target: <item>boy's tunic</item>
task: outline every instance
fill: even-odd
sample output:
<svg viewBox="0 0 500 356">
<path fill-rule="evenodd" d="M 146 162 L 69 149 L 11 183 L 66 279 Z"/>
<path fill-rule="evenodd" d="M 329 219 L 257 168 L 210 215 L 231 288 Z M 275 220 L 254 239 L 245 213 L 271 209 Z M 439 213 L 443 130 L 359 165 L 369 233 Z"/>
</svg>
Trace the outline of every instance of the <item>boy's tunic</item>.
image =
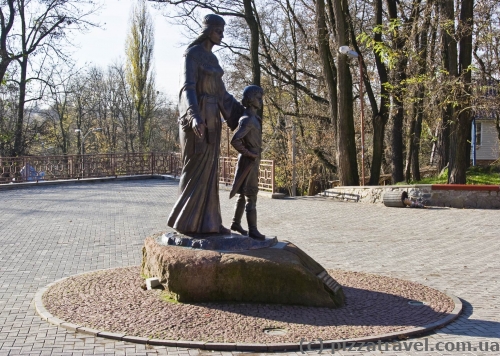
<svg viewBox="0 0 500 356">
<path fill-rule="evenodd" d="M 261 118 L 256 115 L 254 116 L 242 116 L 239 121 L 239 125 L 232 139 L 231 144 L 239 153 L 237 166 L 235 176 L 235 182 L 237 182 L 244 173 L 249 164 L 252 167 L 237 192 L 238 194 L 251 195 L 257 195 L 258 191 L 259 175 L 259 169 L 261 156 L 262 138 L 262 127 Z M 250 151 L 258 156 L 255 160 L 244 155 L 248 151 Z"/>
</svg>

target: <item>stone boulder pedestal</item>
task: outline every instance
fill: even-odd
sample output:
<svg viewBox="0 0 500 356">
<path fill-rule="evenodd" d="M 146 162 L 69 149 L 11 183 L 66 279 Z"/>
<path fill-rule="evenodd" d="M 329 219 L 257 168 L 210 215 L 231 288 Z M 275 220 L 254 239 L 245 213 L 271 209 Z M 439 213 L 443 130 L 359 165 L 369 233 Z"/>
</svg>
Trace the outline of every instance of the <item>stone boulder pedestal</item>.
<svg viewBox="0 0 500 356">
<path fill-rule="evenodd" d="M 286 241 L 278 242 L 276 238 L 261 242 L 262 248 L 255 244 L 251 238 L 238 235 L 227 236 L 231 250 L 216 250 L 188 247 L 185 240 L 190 237 L 176 236 L 166 235 L 146 238 L 143 250 L 142 273 L 145 278 L 157 277 L 170 297 L 179 302 L 242 302 L 287 304 L 334 308 L 342 306 L 344 302 L 344 296 L 341 286 L 327 274 L 323 267 L 296 246 Z M 195 243 L 195 246 L 221 247 L 220 243 L 207 243 L 203 244 Z M 245 246 L 243 250 L 238 250 L 237 245 Z M 173 241 L 186 246 L 172 245 Z"/>
</svg>

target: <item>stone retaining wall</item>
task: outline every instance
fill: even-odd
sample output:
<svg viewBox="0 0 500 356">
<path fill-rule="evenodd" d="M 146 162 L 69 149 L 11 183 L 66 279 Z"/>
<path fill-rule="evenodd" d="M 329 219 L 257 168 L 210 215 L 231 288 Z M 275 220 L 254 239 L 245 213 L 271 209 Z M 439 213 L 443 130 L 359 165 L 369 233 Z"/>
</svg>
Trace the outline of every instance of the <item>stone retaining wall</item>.
<svg viewBox="0 0 500 356">
<path fill-rule="evenodd" d="M 500 186 L 441 185 L 408 185 L 386 186 L 366 186 L 362 187 L 350 186 L 332 188 L 320 194 L 323 196 L 331 197 L 343 200 L 367 203 L 383 203 L 383 196 L 384 192 L 398 190 L 406 191 L 410 198 L 420 200 L 427 206 L 433 206 L 461 208 L 500 209 Z"/>
</svg>

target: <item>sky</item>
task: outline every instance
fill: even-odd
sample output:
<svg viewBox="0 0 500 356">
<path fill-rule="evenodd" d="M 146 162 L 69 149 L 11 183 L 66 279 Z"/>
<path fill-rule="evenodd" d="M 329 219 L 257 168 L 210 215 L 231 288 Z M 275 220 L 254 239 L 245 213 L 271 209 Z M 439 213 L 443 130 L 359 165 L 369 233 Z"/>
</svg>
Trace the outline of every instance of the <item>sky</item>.
<svg viewBox="0 0 500 356">
<path fill-rule="evenodd" d="M 93 28 L 87 32 L 74 35 L 72 42 L 78 47 L 72 56 L 79 66 L 83 67 L 87 63 L 92 63 L 105 69 L 109 65 L 120 59 L 125 60 L 125 42 L 129 27 L 128 23 L 132 6 L 136 0 L 100 0 L 102 7 L 98 14 L 93 15 L 91 20 L 101 24 L 101 28 Z M 181 43 L 188 41 L 183 36 L 179 27 L 168 23 L 165 17 L 148 2 L 148 6 L 155 26 L 155 36 L 154 59 L 156 76 L 155 80 L 157 89 L 167 94 L 170 98 L 175 100 L 179 87 L 179 77 L 184 49 Z"/>
</svg>

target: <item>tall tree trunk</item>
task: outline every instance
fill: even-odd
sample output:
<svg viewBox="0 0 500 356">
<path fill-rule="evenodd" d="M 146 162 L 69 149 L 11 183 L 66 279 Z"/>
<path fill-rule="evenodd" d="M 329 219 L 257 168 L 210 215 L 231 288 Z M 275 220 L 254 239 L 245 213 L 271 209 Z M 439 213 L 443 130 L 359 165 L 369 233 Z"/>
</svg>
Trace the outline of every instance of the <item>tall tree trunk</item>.
<svg viewBox="0 0 500 356">
<path fill-rule="evenodd" d="M 500 141 L 500 113 L 496 112 L 495 113 L 495 128 L 496 126 L 498 140 Z"/>
<path fill-rule="evenodd" d="M 375 59 L 380 81 L 380 103 L 377 111 L 373 110 L 375 104 L 372 104 L 373 113 L 378 112 L 374 114 L 372 123 L 373 127 L 373 142 L 372 163 L 370 169 L 370 178 L 369 185 L 379 185 L 380 173 L 383 159 L 385 130 L 389 115 L 387 102 L 388 96 L 387 90 L 385 84 L 388 84 L 388 71 L 381 57 L 381 54 L 374 50 Z M 382 10 L 383 12 L 382 0 L 376 0 L 375 5 L 375 26 L 382 25 Z M 377 32 L 374 36 L 375 41 L 380 42 L 382 41 L 382 36 L 381 32 Z M 367 89 L 370 87 L 367 83 Z"/>
<path fill-rule="evenodd" d="M 447 104 L 446 106 L 442 111 L 442 120 L 438 137 L 437 149 L 438 155 L 438 162 L 437 167 L 439 172 L 449 164 L 450 154 L 450 144 L 451 124 L 456 111 L 451 104 Z M 445 30 L 441 28 L 442 36 L 442 45 L 443 51 L 442 55 L 443 59 L 443 66 L 451 78 L 448 80 L 454 80 L 458 74 L 458 66 L 457 43 L 455 39 L 455 30 L 454 25 Z M 454 0 L 441 0 L 436 3 L 438 6 L 438 13 L 443 15 L 442 28 L 445 22 L 454 23 Z"/>
<path fill-rule="evenodd" d="M 61 133 L 62 141 L 60 146 L 62 151 L 63 155 L 67 155 L 68 153 L 69 146 L 68 133 L 65 129 L 64 127 L 65 121 L 65 104 L 63 104 L 62 107 L 57 109 L 58 114 L 59 118 L 59 127 L 61 131 Z M 61 105 L 57 102 L 56 100 L 56 105 Z M 80 137 L 80 134 L 77 136 Z"/>
<path fill-rule="evenodd" d="M 405 172 L 405 181 L 410 183 L 411 179 L 411 173 L 413 154 L 414 147 L 412 143 L 415 132 L 416 121 L 417 120 L 413 119 L 410 124 L 410 128 L 407 147 L 406 163 Z M 415 107 L 414 110 L 415 112 Z"/>
<path fill-rule="evenodd" d="M 259 55 L 259 42 L 260 32 L 258 20 L 254 11 L 254 5 L 253 0 L 243 0 L 245 19 L 248 26 L 250 30 L 250 56 L 252 71 L 252 84 L 254 85 L 261 86 L 261 71 Z M 263 115 L 263 108 L 257 110 L 259 111 L 257 113 L 261 118 Z"/>
<path fill-rule="evenodd" d="M 407 159 L 405 175 L 407 182 L 412 181 L 418 181 L 421 179 L 420 172 L 420 162 L 419 158 L 420 150 L 420 144 L 422 128 L 423 110 L 423 88 L 419 87 L 417 96 L 419 101 L 414 104 L 413 120 L 411 121 L 410 128 L 407 151 Z"/>
<path fill-rule="evenodd" d="M 392 117 L 391 144 L 392 155 L 391 159 L 392 175 L 392 183 L 394 184 L 405 180 L 403 170 L 404 166 L 403 147 L 403 133 L 404 107 L 401 99 L 403 91 L 401 87 L 402 83 L 406 78 L 407 57 L 402 52 L 405 44 L 405 40 L 397 27 L 394 32 L 394 36 L 393 41 L 395 50 L 401 53 L 395 70 L 392 74 L 392 83 L 396 88 L 392 95 L 392 98 L 394 109 Z M 387 0 L 389 18 L 394 21 L 398 20 L 397 11 L 397 4 L 396 0 Z"/>
<path fill-rule="evenodd" d="M 329 36 L 325 16 L 325 4 L 324 0 L 316 0 L 316 22 L 317 32 L 318 50 L 323 73 L 328 94 L 329 106 L 331 120 L 331 124 L 333 129 L 334 137 L 337 137 L 337 72 L 330 49 L 329 40 Z"/>
<path fill-rule="evenodd" d="M 420 83 L 417 90 L 417 100 L 414 107 L 414 123 L 412 123 L 412 133 L 410 136 L 410 142 L 411 162 L 408 164 L 411 165 L 412 177 L 414 181 L 418 181 L 421 179 L 420 172 L 420 163 L 419 159 L 421 142 L 421 138 L 423 115 L 424 110 L 425 90 L 424 84 Z M 430 25 L 432 3 L 427 3 L 425 10 L 423 26 L 422 30 L 417 34 L 416 38 L 418 53 L 418 57 L 417 61 L 418 67 L 418 72 L 419 76 L 426 76 L 427 68 L 428 29 Z M 409 180 L 408 173 L 407 175 L 407 181 Z"/>
<path fill-rule="evenodd" d="M 11 60 L 9 59 L 2 59 L 0 62 L 0 86 L 4 78 L 5 74 L 8 67 L 11 62 Z"/>
<path fill-rule="evenodd" d="M 385 118 L 381 113 L 373 118 L 373 145 L 372 160 L 372 164 L 370 168 L 370 178 L 369 185 L 378 185 L 379 183 L 381 168 L 383 162 L 384 144 L 385 129 L 387 121 L 387 114 L 385 114 Z"/>
<path fill-rule="evenodd" d="M 28 56 L 23 56 L 19 61 L 21 71 L 20 74 L 19 90 L 18 107 L 17 118 L 15 128 L 15 138 L 13 150 L 11 154 L 13 156 L 20 156 L 24 154 L 23 130 L 24 116 L 24 112 L 26 93 L 26 80 L 27 76 Z"/>
<path fill-rule="evenodd" d="M 395 107 L 395 113 L 393 116 L 393 122 L 391 139 L 392 161 L 391 159 L 392 173 L 392 182 L 393 184 L 404 181 L 403 166 L 404 159 L 403 158 L 403 131 L 404 111 L 403 102 L 398 98 L 402 94 L 401 90 L 396 90 L 393 100 Z M 404 73 L 399 72 L 406 67 L 406 64 L 401 63 L 398 67 L 397 71 L 400 73 L 396 76 L 399 78 L 395 81 L 399 83 L 405 78 Z"/>
<path fill-rule="evenodd" d="M 15 15 L 15 9 L 14 4 L 15 0 L 7 0 L 6 2 L 9 8 L 9 16 L 6 22 L 5 14 L 1 10 L 0 33 L 0 86 L 3 81 L 5 74 L 9 65 L 13 59 L 10 54 L 8 50 L 7 43 L 8 34 L 12 28 L 14 23 Z"/>
<path fill-rule="evenodd" d="M 412 143 L 412 175 L 414 181 L 418 181 L 421 179 L 420 170 L 420 162 L 419 158 L 420 152 L 421 140 L 422 124 L 423 114 L 422 110 L 419 110 L 415 124 L 414 133 Z"/>
<path fill-rule="evenodd" d="M 320 182 L 318 181 L 317 177 L 319 169 L 318 165 L 314 164 L 310 169 L 310 176 L 308 184 L 308 196 L 314 196 L 319 193 L 321 192 Z"/>
<path fill-rule="evenodd" d="M 255 17 L 253 9 L 253 0 L 243 0 L 244 9 L 245 17 L 246 22 L 250 30 L 250 53 L 252 72 L 252 84 L 259 86 L 261 85 L 261 71 L 259 57 L 259 29 L 258 24 Z"/>
<path fill-rule="evenodd" d="M 471 73 L 470 66 L 472 62 L 472 38 L 473 14 L 474 0 L 462 0 L 459 26 L 459 32 L 461 36 L 459 43 L 460 47 L 459 58 L 459 71 L 460 79 L 463 84 L 463 91 L 458 99 L 458 114 L 452 128 L 450 146 L 450 159 L 448 175 L 448 183 L 453 184 L 466 184 L 466 172 L 470 159 L 470 154 L 468 157 L 468 140 L 470 136 L 470 129 L 472 121 L 472 114 L 470 109 L 471 97 Z"/>
<path fill-rule="evenodd" d="M 471 124 L 467 124 L 467 120 L 458 118 L 453 125 L 450 140 L 450 157 L 448 175 L 448 184 L 466 184 L 466 174 L 467 164 L 466 160 L 471 160 L 467 155 L 467 141 L 469 137 L 467 128 Z"/>
<path fill-rule="evenodd" d="M 436 152 L 438 157 L 437 162 L 437 168 L 439 173 L 448 165 L 449 159 L 450 135 L 450 128 L 451 106 L 447 106 L 446 108 L 442 110 L 442 120 L 439 125 L 437 139 L 436 148 Z"/>
<path fill-rule="evenodd" d="M 136 108 L 137 112 L 138 130 L 139 142 L 139 149 L 142 153 L 144 149 L 145 140 L 144 133 L 144 122 L 143 118 L 141 114 L 142 108 L 142 100 L 139 100 L 139 102 Z"/>
<path fill-rule="evenodd" d="M 352 80 L 348 62 L 349 58 L 345 55 L 337 52 L 337 64 L 338 68 L 337 75 L 338 106 L 337 125 L 337 134 L 336 138 L 337 144 L 337 152 L 338 172 L 340 183 L 348 186 L 355 185 L 359 185 L 359 177 L 357 163 L 353 109 Z M 347 21 L 349 17 L 348 8 L 348 4 L 346 0 L 333 0 L 332 3 L 335 21 L 337 40 L 337 45 L 349 45 L 349 27 Z"/>
</svg>

